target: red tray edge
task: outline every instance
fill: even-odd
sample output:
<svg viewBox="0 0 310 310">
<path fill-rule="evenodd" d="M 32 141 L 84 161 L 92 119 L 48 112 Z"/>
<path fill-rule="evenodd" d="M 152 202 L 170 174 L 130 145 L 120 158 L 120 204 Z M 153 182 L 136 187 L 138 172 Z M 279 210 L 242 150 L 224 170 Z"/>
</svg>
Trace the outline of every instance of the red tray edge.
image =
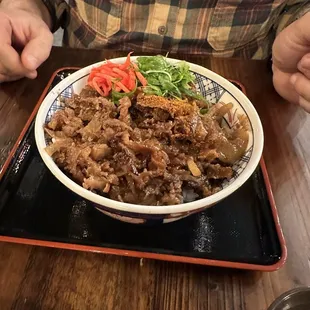
<svg viewBox="0 0 310 310">
<path fill-rule="evenodd" d="M 277 233 L 280 243 L 282 255 L 279 261 L 272 265 L 261 265 L 224 261 L 189 257 L 166 254 L 163 254 L 147 252 L 131 251 L 119 249 L 100 247 L 67 243 L 46 241 L 32 239 L 11 237 L 5 236 L 0 236 L 0 241 L 14 243 L 55 248 L 82 251 L 131 257 L 162 260 L 166 261 L 186 263 L 228 268 L 270 272 L 275 271 L 283 267 L 287 259 L 287 248 L 282 229 L 280 224 L 279 217 L 268 174 L 264 159 L 263 156 L 260 161 L 260 164 L 266 186 L 268 197 L 270 202 Z M 4 175 L 19 145 L 33 120 L 53 81 L 57 74 L 64 70 L 81 69 L 78 67 L 63 67 L 54 72 L 39 99 L 34 109 L 26 123 L 22 131 L 12 149 L 0 172 L 0 182 Z M 244 93 L 246 94 L 246 90 L 243 84 L 238 81 L 230 80 L 232 82 L 238 84 Z"/>
</svg>

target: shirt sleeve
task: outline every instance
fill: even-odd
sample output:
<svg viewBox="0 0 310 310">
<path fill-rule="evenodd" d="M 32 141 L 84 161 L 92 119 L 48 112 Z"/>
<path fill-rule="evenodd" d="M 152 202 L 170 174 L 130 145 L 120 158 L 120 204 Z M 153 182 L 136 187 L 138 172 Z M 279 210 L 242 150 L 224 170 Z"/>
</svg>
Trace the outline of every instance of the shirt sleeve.
<svg viewBox="0 0 310 310">
<path fill-rule="evenodd" d="M 310 12 L 310 1 L 298 0 L 290 0 L 292 1 L 288 1 L 288 3 L 285 7 L 283 12 L 281 13 L 277 22 L 275 26 L 276 26 L 276 33 L 277 35 L 284 29 L 292 23 L 303 16 L 307 13 Z"/>
<path fill-rule="evenodd" d="M 42 0 L 43 4 L 44 3 L 48 10 L 51 16 L 52 20 L 52 32 L 53 32 L 57 31 L 59 27 L 65 28 L 67 24 L 68 18 L 68 6 L 65 0 Z"/>
</svg>

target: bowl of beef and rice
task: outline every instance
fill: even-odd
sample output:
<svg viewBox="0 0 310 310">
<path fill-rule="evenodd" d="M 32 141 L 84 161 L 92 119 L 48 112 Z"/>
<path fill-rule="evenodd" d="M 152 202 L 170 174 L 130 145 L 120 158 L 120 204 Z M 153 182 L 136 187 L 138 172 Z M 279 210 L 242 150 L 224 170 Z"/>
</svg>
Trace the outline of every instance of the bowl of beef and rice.
<svg viewBox="0 0 310 310">
<path fill-rule="evenodd" d="M 208 208 L 230 195 L 246 182 L 255 170 L 261 157 L 263 148 L 263 129 L 257 112 L 247 97 L 237 88 L 227 80 L 213 72 L 196 64 L 187 63 L 192 79 L 188 84 L 197 96 L 189 91 L 179 97 L 177 93 L 161 92 L 153 78 L 152 73 L 169 90 L 169 84 L 162 82 L 160 70 L 139 70 L 139 57 L 131 57 L 132 64 L 127 71 L 121 72 L 128 58 L 123 57 L 108 61 L 112 65 L 104 70 L 105 61 L 91 65 L 72 74 L 63 80 L 48 93 L 38 112 L 35 125 L 35 137 L 39 152 L 46 166 L 63 185 L 90 202 L 101 212 L 114 218 L 131 223 L 142 224 L 149 221 L 163 223 L 171 222 Z M 132 66 L 138 72 L 137 81 L 130 92 L 128 86 Z M 115 84 L 121 96 L 116 97 L 105 95 L 109 92 L 104 85 L 111 85 L 115 95 Z M 180 60 L 166 59 L 171 67 L 179 65 Z M 138 78 L 144 73 L 148 80 L 143 79 L 141 84 Z M 163 72 L 169 83 L 172 78 Z M 113 72 L 120 74 L 121 78 L 114 77 Z"/>
</svg>

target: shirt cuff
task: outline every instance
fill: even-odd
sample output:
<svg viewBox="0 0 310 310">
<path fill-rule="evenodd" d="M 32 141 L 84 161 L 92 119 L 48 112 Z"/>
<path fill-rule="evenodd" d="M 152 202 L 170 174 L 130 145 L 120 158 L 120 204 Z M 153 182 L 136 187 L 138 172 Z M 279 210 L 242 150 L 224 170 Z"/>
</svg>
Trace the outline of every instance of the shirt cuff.
<svg viewBox="0 0 310 310">
<path fill-rule="evenodd" d="M 51 16 L 52 22 L 52 27 L 51 31 L 53 32 L 57 31 L 59 27 L 65 28 L 67 24 L 68 18 L 68 7 L 67 3 L 63 0 L 41 0 L 48 10 Z"/>
<path fill-rule="evenodd" d="M 277 35 L 288 26 L 297 20 L 302 17 L 307 13 L 310 12 L 310 4 L 308 3 L 301 5 L 302 4 L 297 4 L 290 7 L 284 10 L 285 11 L 281 14 L 280 19 L 277 25 L 276 30 L 276 35 Z"/>
</svg>

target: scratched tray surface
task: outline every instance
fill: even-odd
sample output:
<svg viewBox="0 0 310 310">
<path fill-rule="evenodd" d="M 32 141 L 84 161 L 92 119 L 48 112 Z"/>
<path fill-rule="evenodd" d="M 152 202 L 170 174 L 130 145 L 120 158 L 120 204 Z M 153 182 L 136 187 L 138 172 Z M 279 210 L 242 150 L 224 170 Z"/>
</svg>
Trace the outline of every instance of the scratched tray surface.
<svg viewBox="0 0 310 310">
<path fill-rule="evenodd" d="M 273 265 L 280 260 L 282 253 L 271 210 L 262 173 L 259 167 L 254 174 L 239 190 L 215 206 L 202 212 L 170 224 L 151 226 L 142 226 L 124 223 L 104 215 L 95 209 L 91 203 L 86 201 L 69 190 L 64 186 L 51 174 L 42 161 L 36 147 L 34 136 L 33 123 L 21 143 L 5 175 L 0 183 L 0 235 L 76 244 L 169 254 L 179 256 L 192 257 L 248 263 L 259 265 Z M 68 73 L 64 72 L 56 77 L 54 85 Z"/>
</svg>

